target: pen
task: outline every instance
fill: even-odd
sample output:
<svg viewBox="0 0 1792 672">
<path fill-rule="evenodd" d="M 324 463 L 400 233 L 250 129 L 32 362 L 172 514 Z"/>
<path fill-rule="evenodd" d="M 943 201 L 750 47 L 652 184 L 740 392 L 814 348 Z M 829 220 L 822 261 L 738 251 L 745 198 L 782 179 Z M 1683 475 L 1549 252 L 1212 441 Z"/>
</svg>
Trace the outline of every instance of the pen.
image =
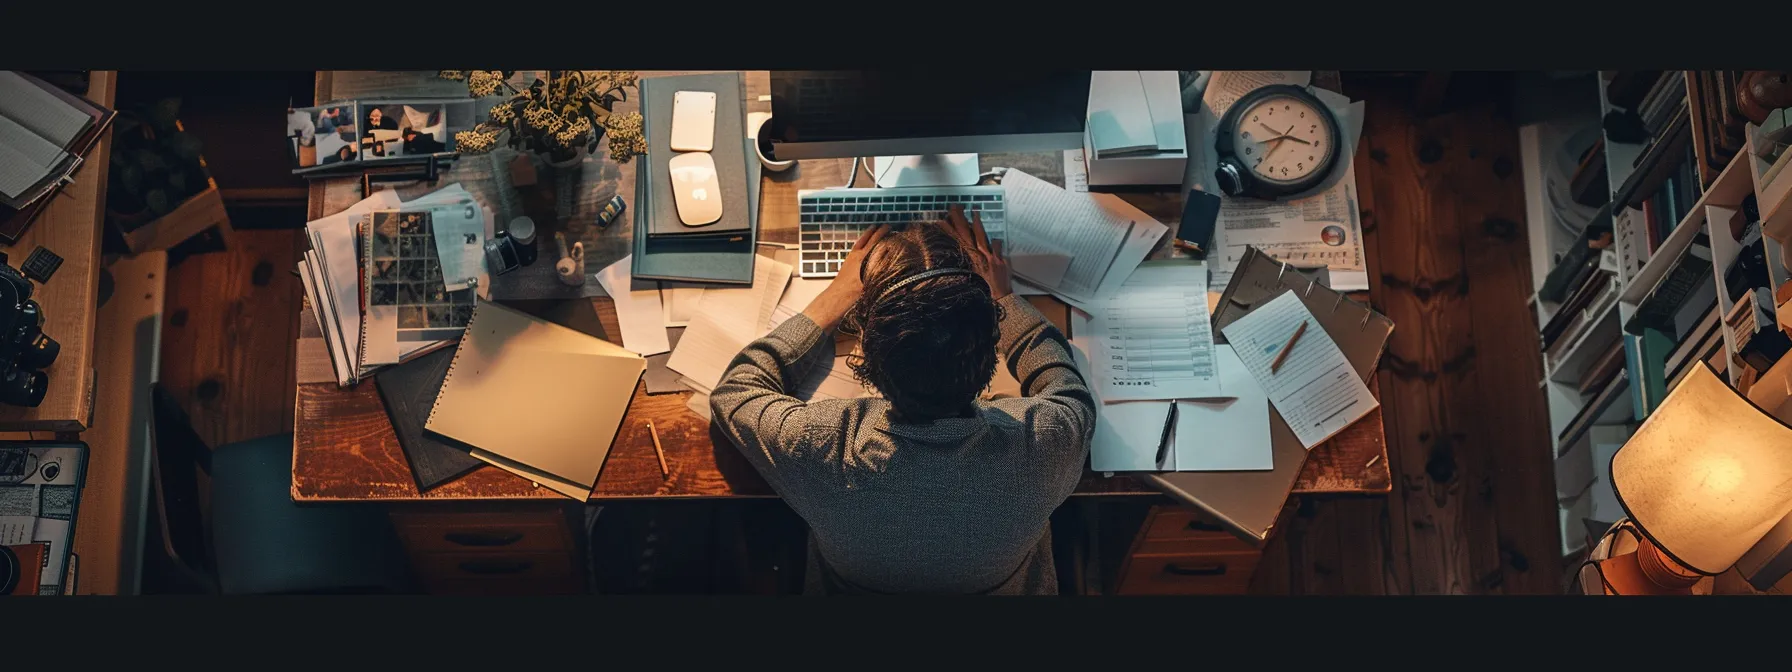
<svg viewBox="0 0 1792 672">
<path fill-rule="evenodd" d="M 1276 373 L 1284 362 L 1295 344 L 1307 328 L 1307 324 L 1304 320 L 1288 340 L 1272 363 L 1271 370 L 1272 374 Z"/>
<path fill-rule="evenodd" d="M 647 423 L 662 473 L 663 479 L 669 478 L 669 471 L 663 451 L 660 439 L 652 421 L 648 419 Z"/>
<path fill-rule="evenodd" d="M 1156 454 L 1155 466 L 1161 470 L 1168 453 L 1171 443 L 1173 430 L 1178 418 L 1178 407 L 1172 400 L 1167 419 L 1160 440 L 1159 448 Z"/>
</svg>

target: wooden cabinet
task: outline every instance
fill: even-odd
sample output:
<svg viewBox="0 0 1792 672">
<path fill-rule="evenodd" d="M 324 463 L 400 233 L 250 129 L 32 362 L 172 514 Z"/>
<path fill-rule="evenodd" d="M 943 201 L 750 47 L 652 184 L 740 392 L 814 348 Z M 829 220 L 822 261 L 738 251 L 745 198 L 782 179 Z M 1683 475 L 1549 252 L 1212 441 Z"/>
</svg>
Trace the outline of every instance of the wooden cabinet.
<svg viewBox="0 0 1792 672">
<path fill-rule="evenodd" d="M 1243 594 L 1247 591 L 1262 552 L 1191 509 L 1175 506 L 1153 506 L 1121 565 L 1115 593 L 1121 595 L 1206 595 Z"/>
<path fill-rule="evenodd" d="M 583 556 L 573 522 L 574 508 L 553 503 L 468 505 L 461 502 L 448 511 L 432 507 L 393 509 L 389 514 L 410 557 L 412 568 L 424 589 L 431 594 L 572 594 L 585 592 L 585 579 L 580 560 Z"/>
</svg>

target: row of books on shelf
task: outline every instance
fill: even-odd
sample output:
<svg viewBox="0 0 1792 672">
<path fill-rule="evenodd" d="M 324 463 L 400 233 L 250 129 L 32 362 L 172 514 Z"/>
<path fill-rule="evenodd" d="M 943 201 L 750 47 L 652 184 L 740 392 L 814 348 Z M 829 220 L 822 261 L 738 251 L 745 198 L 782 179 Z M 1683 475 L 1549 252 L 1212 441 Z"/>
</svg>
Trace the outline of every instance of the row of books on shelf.
<svg viewBox="0 0 1792 672">
<path fill-rule="evenodd" d="M 1723 170 L 1746 145 L 1746 127 L 1749 121 L 1741 112 L 1737 95 L 1744 72 L 1739 70 L 1725 71 L 1688 71 L 1686 75 L 1694 150 L 1698 157 L 1702 182 L 1707 185 L 1711 184 Z"/>
</svg>

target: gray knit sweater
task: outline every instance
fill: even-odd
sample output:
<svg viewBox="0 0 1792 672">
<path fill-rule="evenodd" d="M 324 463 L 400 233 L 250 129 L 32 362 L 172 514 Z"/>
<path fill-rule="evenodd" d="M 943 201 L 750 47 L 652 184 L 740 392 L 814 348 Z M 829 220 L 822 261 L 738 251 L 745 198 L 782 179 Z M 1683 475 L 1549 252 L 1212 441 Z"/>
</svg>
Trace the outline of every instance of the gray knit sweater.
<svg viewBox="0 0 1792 672">
<path fill-rule="evenodd" d="M 977 403 L 974 416 L 943 419 L 925 424 L 894 424 L 887 419 L 888 401 L 874 398 L 805 402 L 789 395 L 832 352 L 832 339 L 804 315 L 793 317 L 740 352 L 711 396 L 713 417 L 762 475 L 811 528 L 808 592 L 815 593 L 941 593 L 1056 594 L 1057 588 L 1047 519 L 1072 492 L 1082 474 L 1095 421 L 1095 402 L 1074 365 L 1063 335 L 1024 300 L 1012 295 L 999 301 L 1004 311 L 998 347 L 1025 396 Z"/>
</svg>

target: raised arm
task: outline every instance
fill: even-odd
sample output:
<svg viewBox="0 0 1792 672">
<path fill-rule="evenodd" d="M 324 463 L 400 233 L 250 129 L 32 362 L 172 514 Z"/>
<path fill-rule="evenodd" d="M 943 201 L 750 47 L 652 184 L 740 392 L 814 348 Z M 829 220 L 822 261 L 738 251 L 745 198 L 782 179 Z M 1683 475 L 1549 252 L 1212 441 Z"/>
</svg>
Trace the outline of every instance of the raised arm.
<svg viewBox="0 0 1792 672">
<path fill-rule="evenodd" d="M 749 344 L 732 362 L 710 397 L 713 419 L 775 488 L 780 488 L 779 467 L 789 460 L 825 457 L 806 454 L 804 434 L 812 425 L 821 426 L 828 423 L 810 423 L 811 406 L 790 394 L 811 372 L 816 362 L 828 360 L 811 355 L 818 347 L 832 348 L 831 333 L 862 292 L 860 270 L 865 256 L 886 229 L 877 226 L 860 237 L 835 279 L 800 315 L 792 317 L 768 335 Z"/>
<path fill-rule="evenodd" d="M 1052 325 L 1029 303 L 1013 293 L 1009 267 L 1002 253 L 1002 241 L 991 242 L 982 225 L 980 213 L 973 212 L 967 221 L 961 206 L 953 206 L 945 225 L 964 245 L 1002 310 L 998 348 L 1025 396 L 1046 399 L 1048 414 L 1081 437 L 1085 447 L 1093 432 L 1096 410 L 1094 399 L 1073 361 L 1068 344 L 1062 332 Z"/>
</svg>

